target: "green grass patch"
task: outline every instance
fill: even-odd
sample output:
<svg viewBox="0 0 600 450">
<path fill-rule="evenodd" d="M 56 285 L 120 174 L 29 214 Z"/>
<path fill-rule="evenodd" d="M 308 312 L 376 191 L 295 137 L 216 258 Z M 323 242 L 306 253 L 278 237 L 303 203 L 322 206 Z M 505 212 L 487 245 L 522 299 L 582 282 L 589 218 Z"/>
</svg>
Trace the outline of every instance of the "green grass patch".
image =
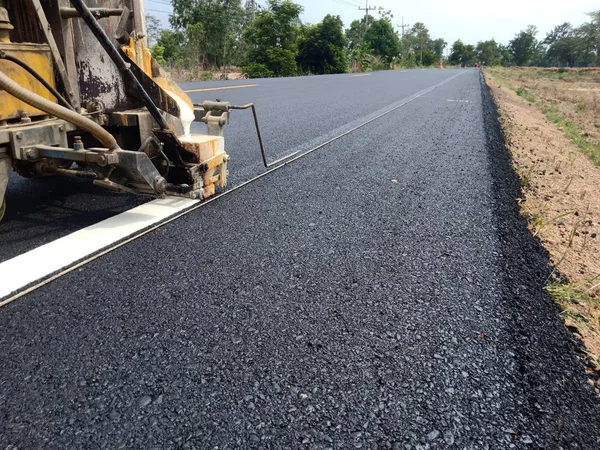
<svg viewBox="0 0 600 450">
<path fill-rule="evenodd" d="M 559 127 L 565 134 L 565 136 L 575 143 L 583 153 L 589 156 L 596 165 L 600 166 L 600 146 L 590 142 L 586 139 L 578 125 L 566 119 L 559 109 L 557 105 L 553 104 L 550 108 L 547 108 L 544 112 L 548 119 Z"/>
<path fill-rule="evenodd" d="M 555 280 L 549 282 L 545 288 L 547 291 L 562 308 L 564 316 L 569 318 L 578 327 L 584 328 L 597 334 L 599 324 L 590 316 L 582 312 L 580 308 L 578 309 L 573 306 L 582 305 L 596 309 L 600 308 L 600 301 L 577 289 L 573 282 L 563 283 Z"/>
<path fill-rule="evenodd" d="M 526 90 L 526 89 L 522 87 L 518 87 L 515 91 L 517 94 L 523 98 L 531 103 L 535 103 L 535 98 L 532 93 Z"/>
</svg>

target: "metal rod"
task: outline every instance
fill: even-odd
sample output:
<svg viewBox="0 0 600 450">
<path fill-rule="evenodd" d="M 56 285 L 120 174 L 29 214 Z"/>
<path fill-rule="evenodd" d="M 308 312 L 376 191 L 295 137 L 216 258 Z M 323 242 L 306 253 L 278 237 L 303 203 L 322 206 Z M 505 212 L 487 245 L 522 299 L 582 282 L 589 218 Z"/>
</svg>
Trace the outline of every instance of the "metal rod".
<svg viewBox="0 0 600 450">
<path fill-rule="evenodd" d="M 109 56 L 126 79 L 133 84 L 141 100 L 162 130 L 170 130 L 168 123 L 162 115 L 157 107 L 134 74 L 117 49 L 105 32 L 103 28 L 100 26 L 92 13 L 82 0 L 70 0 L 75 9 L 79 12 L 80 15 Z"/>
<path fill-rule="evenodd" d="M 68 169 L 60 168 L 53 169 L 53 173 L 60 175 L 79 178 L 90 179 L 97 179 L 97 175 L 94 171 L 80 170 Z"/>
<path fill-rule="evenodd" d="M 114 16 L 120 16 L 124 10 L 120 9 L 97 8 L 89 8 L 90 12 L 97 18 L 102 18 Z M 73 8 L 60 7 L 61 17 L 66 19 L 69 18 L 76 18 L 80 16 L 77 10 Z"/>
<path fill-rule="evenodd" d="M 252 103 L 244 105 L 238 106 L 231 105 L 230 109 L 239 110 L 243 110 L 251 108 L 252 110 L 255 125 L 259 143 L 263 164 L 265 168 L 269 168 L 299 153 L 298 151 L 292 153 L 269 163 L 267 162 L 267 158 L 263 140 L 261 130 L 259 124 L 255 105 Z"/>
</svg>

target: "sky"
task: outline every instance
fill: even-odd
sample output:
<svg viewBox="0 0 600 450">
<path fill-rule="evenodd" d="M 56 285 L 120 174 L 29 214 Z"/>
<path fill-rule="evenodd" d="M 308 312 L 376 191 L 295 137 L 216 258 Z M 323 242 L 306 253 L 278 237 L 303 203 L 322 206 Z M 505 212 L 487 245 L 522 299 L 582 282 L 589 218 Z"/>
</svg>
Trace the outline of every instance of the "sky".
<svg viewBox="0 0 600 450">
<path fill-rule="evenodd" d="M 599 0 L 511 0 L 493 1 L 471 0 L 430 0 L 407 2 L 400 2 L 396 0 L 368 0 L 368 5 L 391 10 L 399 32 L 403 17 L 404 23 L 410 25 L 416 22 L 423 22 L 429 30 L 432 38 L 444 38 L 450 47 L 453 42 L 459 39 L 468 44 L 475 44 L 479 41 L 493 39 L 500 43 L 507 44 L 519 31 L 524 29 L 529 25 L 536 25 L 539 31 L 537 38 L 542 39 L 555 26 L 564 22 L 570 22 L 576 27 L 589 19 L 584 13 L 600 9 Z M 293 0 L 305 8 L 301 16 L 302 22 L 319 23 L 326 14 L 340 15 L 347 28 L 353 20 L 358 19 L 364 15 L 364 11 L 359 11 L 359 6 L 365 8 L 365 2 L 360 0 Z M 162 20 L 165 26 L 168 26 L 168 12 L 171 11 L 170 0 L 144 0 L 147 14 L 151 14 Z M 267 0 L 256 0 L 257 4 L 265 6 Z M 373 16 L 377 11 L 372 11 Z"/>
</svg>

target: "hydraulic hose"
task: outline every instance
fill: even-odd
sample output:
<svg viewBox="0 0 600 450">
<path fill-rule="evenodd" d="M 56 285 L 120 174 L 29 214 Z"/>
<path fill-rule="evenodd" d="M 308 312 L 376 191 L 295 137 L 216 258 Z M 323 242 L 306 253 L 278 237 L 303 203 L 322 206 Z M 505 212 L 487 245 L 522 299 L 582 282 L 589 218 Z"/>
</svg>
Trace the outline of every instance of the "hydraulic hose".
<svg viewBox="0 0 600 450">
<path fill-rule="evenodd" d="M 105 147 L 112 151 L 118 150 L 119 146 L 115 138 L 107 131 L 99 125 L 91 120 L 75 112 L 42 97 L 22 87 L 0 71 L 0 87 L 18 99 L 28 104 L 49 114 L 57 117 L 75 125 L 94 136 Z"/>
<path fill-rule="evenodd" d="M 23 61 L 17 58 L 7 54 L 3 51 L 0 51 L 0 59 L 4 59 L 12 62 L 20 66 L 25 70 L 45 87 L 62 105 L 71 110 L 75 111 L 71 104 L 69 104 L 65 98 L 51 85 L 36 71 L 28 65 Z"/>
</svg>

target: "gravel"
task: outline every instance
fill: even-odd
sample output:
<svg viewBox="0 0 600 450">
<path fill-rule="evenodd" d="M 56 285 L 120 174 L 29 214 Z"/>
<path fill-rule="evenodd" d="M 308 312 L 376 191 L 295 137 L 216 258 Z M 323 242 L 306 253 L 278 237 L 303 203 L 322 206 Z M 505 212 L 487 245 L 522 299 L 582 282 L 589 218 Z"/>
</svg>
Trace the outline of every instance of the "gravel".
<svg viewBox="0 0 600 450">
<path fill-rule="evenodd" d="M 543 286 L 548 272 L 548 257 L 528 231 L 515 202 L 520 189 L 498 126 L 495 107 L 474 69 L 351 135 L 115 251 L 0 310 L 0 448 L 250 448 L 479 449 L 534 448 L 599 449 L 600 404 L 575 353 L 575 346 Z M 373 85 L 392 80 L 372 74 Z"/>
</svg>

